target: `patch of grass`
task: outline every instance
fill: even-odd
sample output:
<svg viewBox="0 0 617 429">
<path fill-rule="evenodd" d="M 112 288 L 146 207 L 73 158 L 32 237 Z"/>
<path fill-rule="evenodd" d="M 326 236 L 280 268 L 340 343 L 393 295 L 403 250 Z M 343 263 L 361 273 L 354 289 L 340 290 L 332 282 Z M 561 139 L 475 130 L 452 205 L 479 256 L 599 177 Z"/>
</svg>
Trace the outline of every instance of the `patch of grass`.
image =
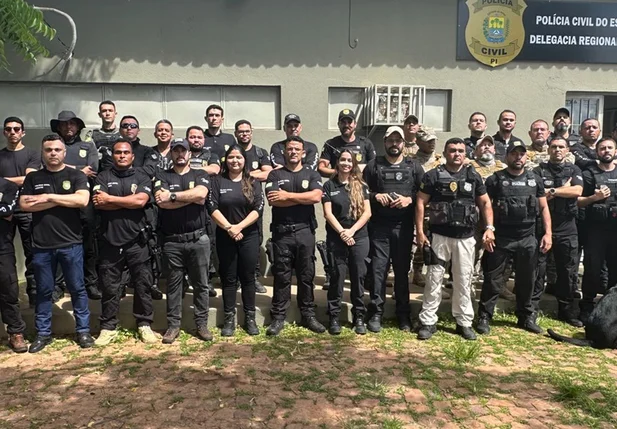
<svg viewBox="0 0 617 429">
<path fill-rule="evenodd" d="M 125 355 L 125 356 L 122 363 L 143 363 L 147 360 L 143 357 L 135 354 L 131 352 L 130 352 Z"/>
<path fill-rule="evenodd" d="M 553 376 L 549 377 L 549 381 L 557 390 L 554 399 L 565 404 L 570 408 L 574 408 L 579 410 L 586 414 L 591 418 L 606 422 L 617 423 L 616 419 L 612 416 L 617 412 L 617 389 L 612 382 L 610 388 L 602 385 L 604 380 L 585 376 L 575 378 L 571 376 L 562 374 L 558 374 Z M 569 417 L 576 417 L 576 413 L 571 413 Z"/>
<path fill-rule="evenodd" d="M 404 422 L 399 419 L 395 418 L 387 418 L 382 422 L 381 427 L 384 429 L 402 429 L 404 426 Z"/>
<path fill-rule="evenodd" d="M 290 409 L 294 408 L 296 400 L 294 398 L 288 397 L 282 397 L 281 399 L 280 397 L 278 404 L 281 408 Z"/>
<path fill-rule="evenodd" d="M 462 341 L 455 342 L 451 347 L 445 348 L 443 350 L 447 358 L 459 365 L 473 364 L 478 361 L 481 353 L 481 343 L 474 341 L 473 342 L 461 340 Z"/>
</svg>

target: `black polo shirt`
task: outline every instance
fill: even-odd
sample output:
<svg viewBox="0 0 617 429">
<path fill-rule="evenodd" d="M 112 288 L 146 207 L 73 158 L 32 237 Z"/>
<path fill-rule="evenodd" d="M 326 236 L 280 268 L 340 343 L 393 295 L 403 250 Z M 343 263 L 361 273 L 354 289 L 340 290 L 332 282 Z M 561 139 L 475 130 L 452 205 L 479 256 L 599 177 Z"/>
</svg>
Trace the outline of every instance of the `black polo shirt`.
<svg viewBox="0 0 617 429">
<path fill-rule="evenodd" d="M 72 208 L 57 206 L 46 210 L 32 213 L 32 247 L 42 249 L 55 249 L 82 243 L 82 226 L 79 208 Z M 42 169 L 28 174 L 25 179 L 21 195 L 60 194 L 73 194 L 79 190 L 89 190 L 88 180 L 85 174 L 78 170 L 67 167 L 57 172 L 51 172 L 46 169 Z"/>
<path fill-rule="evenodd" d="M 101 229 L 103 238 L 114 246 L 122 246 L 135 240 L 146 223 L 145 208 L 137 209 L 122 208 L 117 210 L 98 210 L 101 220 Z M 92 192 L 101 191 L 117 197 L 124 197 L 140 193 L 144 193 L 151 198 L 151 179 L 144 173 L 133 168 L 124 171 L 113 168 L 97 175 Z"/>
<path fill-rule="evenodd" d="M 314 143 L 304 140 L 304 147 L 305 153 L 302 159 L 302 163 L 305 168 L 316 170 L 318 163 L 318 148 Z M 275 143 L 271 146 L 270 153 L 270 161 L 273 168 L 285 165 L 285 158 L 284 156 L 286 139 Z"/>
<path fill-rule="evenodd" d="M 6 218 L 12 215 L 17 205 L 17 201 L 19 188 L 15 183 L 0 177 L 0 254 L 8 254 L 14 252 L 13 237 L 13 227 L 11 221 Z"/>
<path fill-rule="evenodd" d="M 226 152 L 230 146 L 237 143 L 235 137 L 231 134 L 220 132 L 216 135 L 211 134 L 207 128 L 204 133 L 205 135 L 205 142 L 204 147 L 209 148 L 215 153 L 219 156 L 219 159 L 223 159 Z"/>
<path fill-rule="evenodd" d="M 159 207 L 159 223 L 161 232 L 165 235 L 186 234 L 201 229 L 205 230 L 207 223 L 206 211 L 203 204 L 192 203 L 183 207 L 175 209 L 166 209 Z M 171 169 L 166 171 L 158 171 L 155 180 L 154 189 L 154 193 L 161 189 L 165 189 L 173 193 L 192 189 L 198 186 L 203 186 L 209 189 L 210 185 L 208 175 L 205 171 L 196 169 L 191 169 L 186 173 L 181 175 Z"/>
<path fill-rule="evenodd" d="M 271 166 L 269 155 L 264 149 L 253 144 L 250 150 L 246 150 L 246 162 L 249 166 L 249 170 L 252 171 L 260 170 L 264 166 Z"/>
<path fill-rule="evenodd" d="M 296 172 L 292 172 L 284 166 L 283 168 L 271 171 L 267 177 L 265 189 L 266 194 L 271 191 L 282 190 L 294 193 L 300 193 L 312 191 L 317 189 L 323 190 L 320 174 L 312 170 L 304 169 Z M 314 205 L 309 205 L 298 204 L 288 207 L 272 207 L 272 225 L 304 224 L 311 223 L 315 218 L 315 210 Z"/>
<path fill-rule="evenodd" d="M 264 201 L 260 182 L 251 178 L 253 194 L 252 201 L 248 200 L 243 193 L 241 181 L 233 181 L 225 177 L 220 176 L 216 176 L 212 179 L 208 202 L 208 207 L 210 214 L 217 210 L 221 212 L 228 222 L 235 225 L 241 222 L 253 211 L 257 211 L 262 217 Z M 256 222 L 243 230 L 244 234 L 258 230 L 258 222 Z"/>
<path fill-rule="evenodd" d="M 33 149 L 28 147 L 24 147 L 20 150 L 12 151 L 5 147 L 0 150 L 0 177 L 20 177 L 26 175 L 26 169 L 33 169 L 37 170 L 41 168 L 41 151 Z"/>
<path fill-rule="evenodd" d="M 581 142 L 577 143 L 570 147 L 570 150 L 574 156 L 575 160 L 575 164 L 583 171 L 587 168 L 591 166 L 597 165 L 598 156 L 596 150 L 587 146 Z"/>
<path fill-rule="evenodd" d="M 322 203 L 330 202 L 333 215 L 345 229 L 351 228 L 358 220 L 351 217 L 349 213 L 351 203 L 350 198 L 350 191 L 346 189 L 346 184 L 340 182 L 337 177 L 325 183 L 323 187 L 324 191 L 322 198 Z M 367 223 L 363 227 L 354 234 L 354 238 L 362 238 L 368 236 Z M 337 237 L 340 235 L 326 222 L 326 231 L 329 236 Z M 365 201 L 369 199 L 369 191 L 368 186 L 362 184 L 362 193 Z"/>
<path fill-rule="evenodd" d="M 330 161 L 330 167 L 334 168 L 342 150 L 348 150 L 355 155 L 356 161 L 360 164 L 366 164 L 377 157 L 373 143 L 368 139 L 364 137 L 358 136 L 355 137 L 354 141 L 347 143 L 343 139 L 340 135 L 325 142 L 320 158 Z"/>
</svg>

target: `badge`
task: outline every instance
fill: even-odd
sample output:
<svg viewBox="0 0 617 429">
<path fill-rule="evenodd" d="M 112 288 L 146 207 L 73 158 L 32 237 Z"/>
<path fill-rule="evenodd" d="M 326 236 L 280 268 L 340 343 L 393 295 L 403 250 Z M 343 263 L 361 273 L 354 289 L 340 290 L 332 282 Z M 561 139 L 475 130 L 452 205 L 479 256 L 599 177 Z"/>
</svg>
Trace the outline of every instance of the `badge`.
<svg viewBox="0 0 617 429">
<path fill-rule="evenodd" d="M 472 184 L 467 182 L 464 185 L 464 190 L 467 192 L 471 192 L 472 190 Z"/>
<path fill-rule="evenodd" d="M 458 186 L 456 182 L 451 182 L 449 186 L 449 187 L 452 192 L 456 192 L 458 188 Z"/>
<path fill-rule="evenodd" d="M 253 161 L 252 164 L 252 168 L 253 170 L 257 170 L 259 166 L 259 165 L 258 161 Z"/>
<path fill-rule="evenodd" d="M 537 185 L 535 180 L 533 179 L 529 180 L 528 181 L 528 185 L 531 187 L 535 187 Z"/>
<path fill-rule="evenodd" d="M 505 188 L 506 187 L 510 185 L 509 181 L 505 180 L 505 182 L 504 180 L 502 184 Z"/>
<path fill-rule="evenodd" d="M 229 149 L 229 145 L 224 145 L 225 152 L 226 151 Z"/>
<path fill-rule="evenodd" d="M 425 185 L 423 181 L 420 185 L 420 189 L 424 189 Z"/>
<path fill-rule="evenodd" d="M 395 180 L 400 181 L 402 180 L 403 176 L 402 172 L 397 172 L 395 175 Z"/>
<path fill-rule="evenodd" d="M 194 181 L 190 181 L 189 184 L 189 189 L 193 189 L 195 185 L 195 182 Z"/>
<path fill-rule="evenodd" d="M 161 186 L 161 181 L 159 180 L 158 179 L 155 183 L 155 187 Z"/>
<path fill-rule="evenodd" d="M 135 194 L 135 193 L 137 189 L 137 184 L 131 184 L 131 193 Z"/>
<path fill-rule="evenodd" d="M 158 156 L 157 155 L 153 153 L 152 155 L 151 153 L 151 156 L 153 160 L 157 160 L 158 158 Z"/>
<path fill-rule="evenodd" d="M 362 160 L 362 155 L 361 153 L 357 153 L 356 156 L 356 160 L 359 162 L 363 161 Z"/>
<path fill-rule="evenodd" d="M 101 186 L 100 185 L 96 185 L 93 187 L 93 191 L 97 191 L 100 190 Z"/>
<path fill-rule="evenodd" d="M 81 158 L 85 158 L 87 155 L 87 150 L 83 149 L 80 149 L 79 151 L 79 155 Z"/>
<path fill-rule="evenodd" d="M 265 187 L 266 188 L 270 188 L 274 185 L 273 184 L 272 182 L 268 182 Z"/>
<path fill-rule="evenodd" d="M 350 110 L 349 109 L 345 109 L 341 112 L 346 115 L 350 113 Z"/>
<path fill-rule="evenodd" d="M 71 184 L 70 181 L 67 180 L 62 182 L 62 188 L 65 190 L 69 190 L 71 188 Z"/>
<path fill-rule="evenodd" d="M 309 184 L 309 181 L 307 180 L 303 180 L 301 184 L 301 185 L 303 189 L 307 189 Z"/>
</svg>

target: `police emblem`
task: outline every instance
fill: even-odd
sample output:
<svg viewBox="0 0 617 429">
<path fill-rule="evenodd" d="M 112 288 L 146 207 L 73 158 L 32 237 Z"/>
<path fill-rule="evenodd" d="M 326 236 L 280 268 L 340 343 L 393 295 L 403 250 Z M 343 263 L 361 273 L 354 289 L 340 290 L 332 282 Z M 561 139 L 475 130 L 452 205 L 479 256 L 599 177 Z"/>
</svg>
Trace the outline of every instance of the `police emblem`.
<svg viewBox="0 0 617 429">
<path fill-rule="evenodd" d="M 458 186 L 456 182 L 451 182 L 449 186 L 449 187 L 452 192 L 456 192 L 458 188 Z"/>
<path fill-rule="evenodd" d="M 189 184 L 189 189 L 193 189 L 195 185 L 195 182 L 194 181 L 190 181 Z"/>
<path fill-rule="evenodd" d="M 356 158 L 357 162 L 361 162 L 362 160 L 362 154 L 360 153 L 356 153 Z"/>
<path fill-rule="evenodd" d="M 93 187 L 93 191 L 98 191 L 102 188 L 101 187 L 100 185 L 96 185 Z"/>
<path fill-rule="evenodd" d="M 252 165 L 253 170 L 254 170 L 258 169 L 259 165 L 258 161 L 254 161 L 253 160 Z"/>
<path fill-rule="evenodd" d="M 553 182 L 554 184 L 553 180 L 545 180 L 544 182 L 545 186 L 553 186 Z"/>
<path fill-rule="evenodd" d="M 471 192 L 472 190 L 472 184 L 467 182 L 464 185 L 464 190 L 467 192 Z"/>
<path fill-rule="evenodd" d="M 506 64 L 518 56 L 522 49 L 525 39 L 525 31 L 523 23 L 523 13 L 527 7 L 525 0 L 466 0 L 469 11 L 469 17 L 465 31 L 465 41 L 472 56 L 478 61 L 488 66 L 495 67 Z"/>
<path fill-rule="evenodd" d="M 535 187 L 537 185 L 535 180 L 533 179 L 529 180 L 528 181 L 528 186 L 533 187 Z"/>
<path fill-rule="evenodd" d="M 62 182 L 62 188 L 65 190 L 69 190 L 71 188 L 71 184 L 70 181 L 66 180 Z"/>
<path fill-rule="evenodd" d="M 397 181 L 401 181 L 403 177 L 403 176 L 402 172 L 397 172 L 395 176 L 395 178 Z"/>
<path fill-rule="evenodd" d="M 502 184 L 505 188 L 506 187 L 510 185 L 510 182 L 506 180 L 502 182 Z"/>
<path fill-rule="evenodd" d="M 131 193 L 134 194 L 135 194 L 135 193 L 137 189 L 137 184 L 131 184 Z"/>
<path fill-rule="evenodd" d="M 225 152 L 226 151 L 229 149 L 229 145 L 224 145 Z"/>
<path fill-rule="evenodd" d="M 83 149 L 80 149 L 79 151 L 79 155 L 81 158 L 85 158 L 87 155 L 87 150 Z"/>
<path fill-rule="evenodd" d="M 307 180 L 303 180 L 301 184 L 301 185 L 303 189 L 307 189 L 309 184 L 309 181 Z"/>
</svg>

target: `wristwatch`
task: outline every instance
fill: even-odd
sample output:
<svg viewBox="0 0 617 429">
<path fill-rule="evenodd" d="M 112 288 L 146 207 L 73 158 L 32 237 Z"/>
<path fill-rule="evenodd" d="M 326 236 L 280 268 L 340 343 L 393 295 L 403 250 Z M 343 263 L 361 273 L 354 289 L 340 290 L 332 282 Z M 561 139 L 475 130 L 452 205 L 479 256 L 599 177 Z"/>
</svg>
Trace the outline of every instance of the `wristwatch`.
<svg viewBox="0 0 617 429">
<path fill-rule="evenodd" d="M 549 194 L 553 196 L 556 194 L 556 189 L 554 188 L 550 188 L 549 190 Z"/>
<path fill-rule="evenodd" d="M 176 193 L 171 193 L 170 196 L 170 201 L 173 202 L 171 203 L 176 202 L 177 197 Z"/>
<path fill-rule="evenodd" d="M 495 232 L 495 227 L 492 225 L 487 225 L 485 228 L 485 230 L 492 230 L 490 231 Z"/>
</svg>

